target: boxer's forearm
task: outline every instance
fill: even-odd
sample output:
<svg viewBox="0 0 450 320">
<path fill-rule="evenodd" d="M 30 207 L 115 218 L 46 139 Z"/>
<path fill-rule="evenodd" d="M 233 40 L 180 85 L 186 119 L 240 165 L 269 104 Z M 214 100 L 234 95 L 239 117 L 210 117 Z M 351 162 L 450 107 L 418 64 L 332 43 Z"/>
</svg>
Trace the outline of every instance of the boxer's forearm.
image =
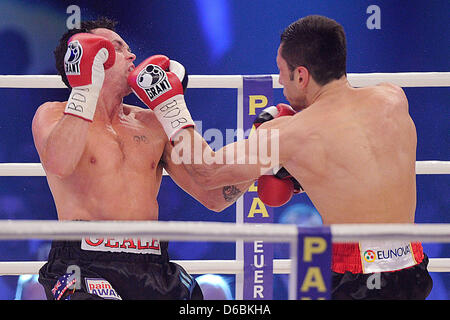
<svg viewBox="0 0 450 320">
<path fill-rule="evenodd" d="M 206 178 L 204 183 L 207 188 L 213 188 L 232 185 L 245 184 L 249 187 L 248 182 L 252 183 L 261 175 L 260 170 L 260 166 L 256 157 L 252 157 L 254 161 L 248 161 L 252 156 L 249 146 L 249 140 L 245 139 L 227 145 L 213 154 L 220 161 L 210 166 L 207 170 Z"/>
<path fill-rule="evenodd" d="M 58 176 L 63 177 L 71 174 L 78 164 L 86 145 L 88 130 L 90 122 L 81 119 L 70 115 L 64 115 L 50 134 L 46 142 L 44 152 L 44 156 L 42 160 L 45 169 Z"/>
<path fill-rule="evenodd" d="M 228 207 L 236 202 L 236 200 L 246 192 L 254 182 L 253 180 L 251 181 L 233 185 L 228 185 L 224 186 L 214 189 L 208 191 L 208 198 L 207 196 L 208 205 L 207 207 L 211 210 L 218 212 L 222 211 Z"/>
<path fill-rule="evenodd" d="M 207 177 L 212 169 L 212 165 L 205 163 L 204 158 L 204 154 L 214 154 L 214 152 L 200 134 L 192 127 L 181 130 L 173 139 L 173 147 L 171 156 L 174 162 L 183 165 L 185 169 L 194 180 L 201 182 L 203 177 Z"/>
<path fill-rule="evenodd" d="M 207 189 L 213 189 L 236 185 L 245 190 L 261 175 L 261 167 L 258 161 L 257 155 L 253 154 L 249 145 L 249 140 L 242 140 L 225 146 L 216 152 L 213 151 L 203 137 L 192 128 L 187 128 L 180 133 L 174 141 L 175 148 L 173 149 L 174 157 L 178 157 L 192 178 Z"/>
</svg>

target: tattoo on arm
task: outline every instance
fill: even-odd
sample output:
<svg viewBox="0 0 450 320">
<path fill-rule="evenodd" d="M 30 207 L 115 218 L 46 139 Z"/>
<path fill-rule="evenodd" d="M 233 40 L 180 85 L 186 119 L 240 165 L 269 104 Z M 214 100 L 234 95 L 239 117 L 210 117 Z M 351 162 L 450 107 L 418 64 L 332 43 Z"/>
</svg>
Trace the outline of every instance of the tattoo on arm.
<svg viewBox="0 0 450 320">
<path fill-rule="evenodd" d="M 227 202 L 232 202 L 241 195 L 241 191 L 235 186 L 225 186 L 222 191 L 224 198 Z"/>
<path fill-rule="evenodd" d="M 133 140 L 137 143 L 144 142 L 142 143 L 148 144 L 149 142 L 146 136 L 144 135 L 142 135 L 140 136 L 137 135 L 133 137 Z"/>
</svg>

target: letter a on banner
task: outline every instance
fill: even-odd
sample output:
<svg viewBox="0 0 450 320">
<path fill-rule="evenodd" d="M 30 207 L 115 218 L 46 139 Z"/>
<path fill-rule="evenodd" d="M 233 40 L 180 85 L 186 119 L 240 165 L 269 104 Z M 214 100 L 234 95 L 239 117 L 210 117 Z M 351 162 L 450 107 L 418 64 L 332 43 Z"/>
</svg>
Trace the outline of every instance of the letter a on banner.
<svg viewBox="0 0 450 320">
<path fill-rule="evenodd" d="M 248 300 L 269 300 L 273 298 L 273 244 L 262 241 L 255 241 L 253 242 L 245 242 L 243 246 L 244 273 L 243 286 L 243 299 Z M 273 89 L 271 76 L 244 76 L 243 81 L 243 127 L 244 131 L 251 129 L 256 116 L 265 108 L 273 105 Z M 273 208 L 265 206 L 263 202 L 258 198 L 257 187 L 253 186 L 243 196 L 243 223 L 273 223 Z"/>
</svg>

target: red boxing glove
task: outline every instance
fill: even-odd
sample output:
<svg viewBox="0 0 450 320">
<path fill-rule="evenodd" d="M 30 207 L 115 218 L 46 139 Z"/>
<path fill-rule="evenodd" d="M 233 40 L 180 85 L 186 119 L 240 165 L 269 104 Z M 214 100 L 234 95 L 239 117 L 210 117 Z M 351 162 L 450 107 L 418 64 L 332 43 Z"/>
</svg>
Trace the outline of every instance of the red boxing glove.
<svg viewBox="0 0 450 320">
<path fill-rule="evenodd" d="M 112 66 L 115 61 L 115 50 L 113 44 L 106 38 L 89 33 L 79 33 L 72 36 L 68 41 L 68 47 L 64 59 L 65 72 L 71 87 L 72 91 L 65 109 L 65 114 L 70 114 L 92 122 L 94 116 L 98 97 L 104 81 L 104 71 Z"/>
<path fill-rule="evenodd" d="M 128 77 L 128 83 L 133 91 L 144 104 L 154 111 L 157 118 L 162 125 L 170 141 L 181 129 L 195 125 L 188 110 L 184 98 L 182 82 L 185 76 L 185 69 L 181 64 L 162 55 L 156 55 L 150 57 L 145 60 L 132 71 Z"/>
<path fill-rule="evenodd" d="M 298 181 L 290 175 L 284 167 L 278 167 L 273 169 L 273 175 L 264 175 L 258 178 L 258 194 L 260 199 L 267 205 L 273 207 L 278 207 L 283 205 L 291 199 L 294 193 L 299 193 L 303 192 L 303 189 Z M 257 129 L 262 123 L 283 116 L 291 116 L 296 113 L 291 106 L 281 103 L 276 106 L 272 106 L 264 109 L 257 117 L 253 123 Z"/>
<path fill-rule="evenodd" d="M 305 191 L 304 190 L 300 183 L 283 167 L 279 168 L 281 169 L 275 168 L 273 168 L 273 173 L 276 178 L 286 180 L 284 179 L 288 179 L 292 181 L 294 188 L 294 194 L 302 193 Z"/>
<path fill-rule="evenodd" d="M 257 188 L 259 197 L 263 203 L 271 207 L 278 207 L 283 205 L 287 203 L 292 197 L 294 193 L 294 186 L 293 182 L 289 179 L 280 179 L 272 175 L 264 175 L 260 177 L 259 176 Z"/>
<path fill-rule="evenodd" d="M 264 109 L 262 111 L 255 119 L 253 123 L 255 127 L 256 128 L 257 128 L 263 123 L 282 116 L 291 116 L 295 114 L 296 113 L 294 109 L 290 106 L 286 104 L 282 103 L 279 104 L 275 106 L 271 106 Z"/>
<path fill-rule="evenodd" d="M 77 33 L 68 40 L 68 48 L 64 59 L 65 67 L 65 73 L 72 88 L 93 84 L 97 79 L 95 78 L 96 74 L 94 73 L 101 71 L 101 69 L 106 70 L 113 66 L 115 59 L 115 50 L 113 44 L 108 40 L 106 38 L 89 33 Z M 103 68 L 97 68 L 101 66 Z"/>
</svg>

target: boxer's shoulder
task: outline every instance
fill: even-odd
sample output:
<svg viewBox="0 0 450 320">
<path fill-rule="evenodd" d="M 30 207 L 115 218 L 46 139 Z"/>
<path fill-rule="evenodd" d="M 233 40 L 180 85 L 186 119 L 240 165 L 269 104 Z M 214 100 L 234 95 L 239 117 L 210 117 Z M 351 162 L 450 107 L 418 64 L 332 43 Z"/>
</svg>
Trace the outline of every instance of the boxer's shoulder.
<svg viewBox="0 0 450 320">
<path fill-rule="evenodd" d="M 63 116 L 66 102 L 60 102 L 53 101 L 49 102 L 46 102 L 38 107 L 32 121 L 32 131 L 36 147 L 41 152 L 45 145 L 45 142 L 49 134 L 56 124 Z"/>
<path fill-rule="evenodd" d="M 386 82 L 384 82 L 369 88 L 372 92 L 366 96 L 371 97 L 367 101 L 380 112 L 387 112 L 393 114 L 406 114 L 408 111 L 408 100 L 402 88 L 394 84 Z"/>
<path fill-rule="evenodd" d="M 133 105 L 131 105 L 123 104 L 123 111 L 125 115 L 128 115 L 135 119 L 136 119 L 148 125 L 150 124 L 153 126 L 155 121 L 158 121 L 154 113 L 151 109 L 138 107 Z"/>
<path fill-rule="evenodd" d="M 36 111 L 33 119 L 33 123 L 34 125 L 38 122 L 48 120 L 52 120 L 59 119 L 63 116 L 66 103 L 67 102 L 53 101 L 49 101 L 42 104 L 38 107 Z"/>
<path fill-rule="evenodd" d="M 36 112 L 51 112 L 64 111 L 65 106 L 67 102 L 55 101 L 48 101 L 46 102 L 45 102 L 39 106 Z"/>
<path fill-rule="evenodd" d="M 388 82 L 382 82 L 373 87 L 376 88 L 383 88 L 383 89 L 395 92 L 403 92 L 402 88 L 399 86 L 395 84 Z"/>
<path fill-rule="evenodd" d="M 157 119 L 154 113 L 151 109 L 138 107 L 133 105 L 123 104 L 123 110 L 124 114 L 128 116 L 131 119 L 139 121 L 139 125 L 143 125 L 149 129 L 151 129 L 153 133 L 157 132 L 162 135 L 166 136 L 160 123 Z"/>
<path fill-rule="evenodd" d="M 377 92 L 380 99 L 384 99 L 392 102 L 399 103 L 407 103 L 407 99 L 405 94 L 403 90 L 400 86 L 390 83 L 386 82 L 383 82 L 373 87 L 372 87 L 375 92 Z"/>
</svg>

